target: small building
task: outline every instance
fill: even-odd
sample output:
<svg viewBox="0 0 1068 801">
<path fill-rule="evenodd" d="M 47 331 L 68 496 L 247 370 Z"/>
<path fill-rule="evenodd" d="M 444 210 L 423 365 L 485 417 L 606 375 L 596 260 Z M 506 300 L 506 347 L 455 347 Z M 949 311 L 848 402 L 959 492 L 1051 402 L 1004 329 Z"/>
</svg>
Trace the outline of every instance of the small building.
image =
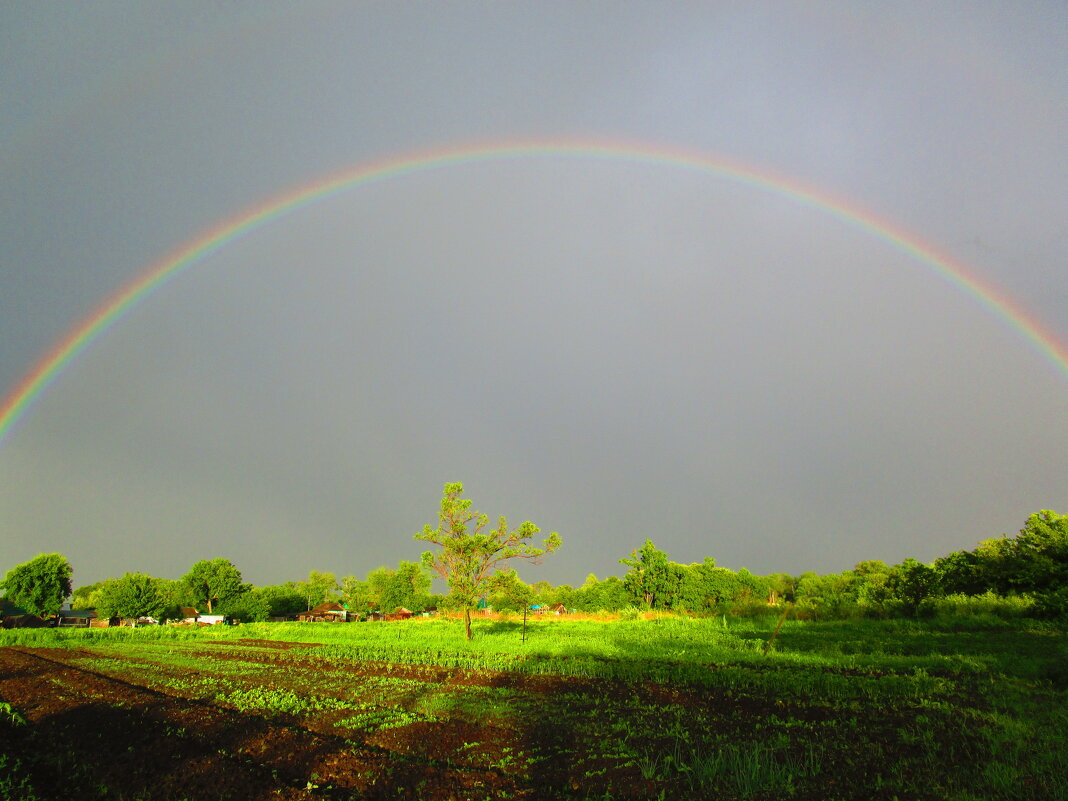
<svg viewBox="0 0 1068 801">
<path fill-rule="evenodd" d="M 227 624 L 229 620 L 225 615 L 215 614 L 201 614 L 195 608 L 184 606 L 180 608 L 180 623 L 188 625 L 205 626 L 210 625 Z M 150 622 L 156 622 L 150 618 L 142 618 L 135 622 L 138 625 L 143 625 Z M 125 625 L 132 625 L 130 621 L 126 621 Z"/>
<path fill-rule="evenodd" d="M 401 620 L 405 620 L 409 619 L 413 616 L 413 612 L 403 607 L 397 607 L 393 613 L 389 613 L 384 616 L 386 621 Z"/>
<path fill-rule="evenodd" d="M 348 611 L 344 606 L 339 603 L 330 601 L 320 604 L 314 608 L 305 612 L 297 613 L 296 620 L 303 622 L 348 622 Z"/>
<path fill-rule="evenodd" d="M 179 607 L 180 622 L 184 624 L 194 625 L 198 622 L 199 614 L 195 608 L 186 606 Z"/>
<path fill-rule="evenodd" d="M 567 614 L 568 612 L 567 608 L 561 603 L 557 603 L 549 607 L 549 611 L 557 615 Z"/>
<path fill-rule="evenodd" d="M 33 614 L 28 613 L 20 615 L 5 615 L 2 619 L 2 627 L 7 629 L 18 628 L 37 628 L 52 627 L 54 624 L 54 620 L 47 620 Z"/>
<path fill-rule="evenodd" d="M 56 625 L 56 618 L 43 618 L 11 603 L 5 599 L 0 598 L 0 624 L 4 628 L 34 628 L 51 627 Z"/>
<path fill-rule="evenodd" d="M 77 610 L 69 609 L 61 609 L 57 616 L 57 627 L 72 628 L 90 627 L 92 622 L 97 616 L 96 609 L 81 609 Z"/>
</svg>

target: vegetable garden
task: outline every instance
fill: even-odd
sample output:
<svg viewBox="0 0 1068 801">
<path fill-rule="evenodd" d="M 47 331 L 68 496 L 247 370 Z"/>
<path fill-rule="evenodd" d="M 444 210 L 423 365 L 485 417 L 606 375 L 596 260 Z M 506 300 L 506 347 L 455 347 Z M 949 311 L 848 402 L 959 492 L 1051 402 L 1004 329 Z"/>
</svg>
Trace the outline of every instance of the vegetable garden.
<svg viewBox="0 0 1068 801">
<path fill-rule="evenodd" d="M 0 634 L 0 798 L 15 799 L 472 799 L 1029 799 L 1068 798 L 1068 781 L 1060 777 L 1068 728 L 1068 654 L 1063 629 L 1052 623 L 967 615 L 929 620 L 787 621 L 776 631 L 776 617 L 738 619 L 636 616 L 630 620 L 539 619 L 523 635 L 520 621 L 504 619 L 478 621 L 470 643 L 458 621 L 437 619 L 355 624 L 252 624 L 234 627 L 7 631 Z"/>
</svg>

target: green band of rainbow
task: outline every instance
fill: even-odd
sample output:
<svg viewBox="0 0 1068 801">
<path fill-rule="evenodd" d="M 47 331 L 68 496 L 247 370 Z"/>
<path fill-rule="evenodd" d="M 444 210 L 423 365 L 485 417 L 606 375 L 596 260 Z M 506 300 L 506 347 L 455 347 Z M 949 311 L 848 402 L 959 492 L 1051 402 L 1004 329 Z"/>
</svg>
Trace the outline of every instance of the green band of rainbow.
<svg viewBox="0 0 1068 801">
<path fill-rule="evenodd" d="M 718 157 L 648 145 L 597 140 L 589 141 L 492 143 L 410 154 L 384 159 L 343 171 L 273 198 L 213 228 L 163 258 L 107 300 L 98 310 L 80 323 L 43 358 L 4 401 L 0 411 L 0 446 L 19 420 L 73 360 L 134 305 L 188 267 L 203 260 L 236 239 L 293 212 L 359 186 L 419 172 L 492 161 L 544 157 L 624 161 L 703 172 L 777 194 L 830 215 L 881 240 L 932 269 L 938 276 L 959 288 L 1021 335 L 1063 378 L 1068 379 L 1068 349 L 1012 301 L 966 270 L 964 266 L 907 232 L 865 210 L 787 178 Z"/>
</svg>

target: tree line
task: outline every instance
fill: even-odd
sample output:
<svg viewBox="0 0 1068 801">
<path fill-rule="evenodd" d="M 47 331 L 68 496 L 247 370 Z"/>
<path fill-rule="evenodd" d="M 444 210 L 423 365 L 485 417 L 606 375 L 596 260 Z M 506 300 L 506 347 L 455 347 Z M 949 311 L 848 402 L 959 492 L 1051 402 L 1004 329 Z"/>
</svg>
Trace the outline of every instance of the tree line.
<svg viewBox="0 0 1068 801">
<path fill-rule="evenodd" d="M 438 546 L 438 551 L 424 553 L 421 562 L 401 560 L 396 568 L 378 567 L 361 579 L 351 575 L 338 579 L 333 572 L 311 571 L 306 579 L 258 587 L 244 582 L 239 568 L 226 558 L 197 561 L 182 578 L 171 580 L 136 572 L 71 589 L 71 564 L 60 554 L 43 554 L 8 571 L 1 585 L 5 600 L 34 614 L 53 617 L 69 597 L 73 609 L 95 608 L 101 617 L 180 619 L 182 606 L 250 622 L 289 616 L 327 601 L 338 600 L 357 615 L 403 607 L 413 610 L 440 606 L 464 611 L 470 637 L 470 611 L 481 601 L 499 612 L 561 604 L 569 610 L 617 612 L 630 609 L 663 610 L 701 614 L 746 614 L 790 603 L 799 615 L 813 617 L 921 615 L 943 596 L 991 596 L 1024 598 L 1034 614 L 1053 616 L 1068 614 L 1068 517 L 1046 509 L 1030 516 L 1018 534 L 984 541 L 971 551 L 955 551 L 928 564 L 910 558 L 891 566 L 879 560 L 862 561 L 845 572 L 755 575 L 743 567 L 737 571 L 718 566 L 712 556 L 691 565 L 674 562 L 649 539 L 619 560 L 627 572 L 601 580 L 591 573 L 580 587 L 523 582 L 514 569 L 502 569 L 512 559 L 536 562 L 562 545 L 555 531 L 537 548 L 526 541 L 539 531 L 530 521 L 510 530 L 504 517 L 491 529 L 486 516 L 470 510 L 470 500 L 461 498 L 462 484 L 446 484 L 437 528 L 427 526 L 414 537 Z M 445 579 L 450 591 L 446 596 L 431 593 L 431 572 Z"/>
</svg>

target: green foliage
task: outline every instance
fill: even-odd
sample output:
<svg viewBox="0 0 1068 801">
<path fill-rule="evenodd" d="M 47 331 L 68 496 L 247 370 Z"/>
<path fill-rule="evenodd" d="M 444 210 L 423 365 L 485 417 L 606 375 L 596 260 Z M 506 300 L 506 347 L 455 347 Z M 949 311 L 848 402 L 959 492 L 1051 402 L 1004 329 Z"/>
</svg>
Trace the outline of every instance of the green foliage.
<svg viewBox="0 0 1068 801">
<path fill-rule="evenodd" d="M 682 579 L 681 573 L 669 561 L 666 553 L 658 549 L 650 539 L 646 539 L 641 548 L 633 550 L 629 557 L 620 558 L 619 563 L 630 568 L 623 580 L 634 601 L 650 609 L 661 608 L 669 605 L 671 599 L 677 595 Z"/>
<path fill-rule="evenodd" d="M 338 588 L 338 583 L 333 573 L 310 570 L 307 581 L 298 584 L 305 599 L 306 605 L 305 609 L 310 610 L 322 603 L 333 600 L 335 592 Z"/>
<path fill-rule="evenodd" d="M 243 622 L 264 622 L 271 616 L 271 600 L 269 595 L 255 588 L 247 592 L 229 598 L 219 603 L 215 611 L 229 618 Z M 302 602 L 299 608 L 303 608 Z"/>
<path fill-rule="evenodd" d="M 603 611 L 612 612 L 619 611 L 632 605 L 633 601 L 630 593 L 626 588 L 622 579 L 613 575 L 602 581 L 598 581 L 596 577 L 591 574 L 580 588 L 574 591 L 572 603 L 576 609 L 591 612 Z"/>
<path fill-rule="evenodd" d="M 98 606 L 99 598 L 99 592 L 106 582 L 102 581 L 91 584 L 82 586 L 75 589 L 71 598 L 71 608 L 76 610 L 89 609 L 93 609 Z"/>
<path fill-rule="evenodd" d="M 521 611 L 529 606 L 534 602 L 535 596 L 533 588 L 521 580 L 515 570 L 502 571 L 497 580 L 493 595 L 489 599 L 489 604 L 495 611 Z"/>
<path fill-rule="evenodd" d="M 22 761 L 5 753 L 0 753 L 0 801 L 38 801 L 39 797 L 36 793 L 30 778 Z"/>
<path fill-rule="evenodd" d="M 510 531 L 505 516 L 500 517 L 496 528 L 488 530 L 489 516 L 471 510 L 472 501 L 461 497 L 463 490 L 462 482 L 445 483 L 440 509 L 438 526 L 434 528 L 428 524 L 413 538 L 439 546 L 439 552 L 423 552 L 422 565 L 443 579 L 449 585 L 451 598 L 465 610 L 465 634 L 471 640 L 470 611 L 484 594 L 493 590 L 502 564 L 510 560 L 519 559 L 536 563 L 547 554 L 556 551 L 562 543 L 558 533 L 552 532 L 538 548 L 526 542 L 541 530 L 528 520 Z"/>
<path fill-rule="evenodd" d="M 241 572 L 226 558 L 217 558 L 212 560 L 203 560 L 196 562 L 182 580 L 194 605 L 198 607 L 204 606 L 209 614 L 213 614 L 213 604 L 234 598 L 248 589 L 242 582 Z"/>
<path fill-rule="evenodd" d="M 359 579 L 353 575 L 342 577 L 339 583 L 339 590 L 342 603 L 346 604 L 351 610 L 366 610 L 368 603 L 368 587 L 367 582 Z"/>
<path fill-rule="evenodd" d="M 420 609 L 431 604 L 431 579 L 421 563 L 401 560 L 396 570 L 380 567 L 368 573 L 365 592 L 365 605 L 384 612 L 392 612 L 400 606 L 411 610 Z"/>
<path fill-rule="evenodd" d="M 255 588 L 229 607 L 227 613 L 243 621 L 261 621 L 271 617 L 283 617 L 303 611 L 307 609 L 307 598 L 297 582 L 278 585 L 271 585 Z"/>
<path fill-rule="evenodd" d="M 5 599 L 31 613 L 44 617 L 50 617 L 56 615 L 64 602 L 70 595 L 72 590 L 71 580 L 72 568 L 68 561 L 59 553 L 41 554 L 27 562 L 17 566 L 8 571 L 2 583 Z"/>
<path fill-rule="evenodd" d="M 161 590 L 157 579 L 142 573 L 126 573 L 123 577 L 103 582 L 96 594 L 97 607 L 101 615 L 105 617 L 135 618 L 144 617 L 161 618 L 168 604 L 167 599 Z"/>
<path fill-rule="evenodd" d="M 906 614 L 913 617 L 919 613 L 924 602 L 936 595 L 938 587 L 938 578 L 934 568 L 910 558 L 893 567 L 885 585 L 887 597 L 900 603 Z"/>
<path fill-rule="evenodd" d="M 13 706 L 9 702 L 0 701 L 0 724 L 14 727 L 23 726 L 27 723 L 25 720 Z"/>
</svg>

